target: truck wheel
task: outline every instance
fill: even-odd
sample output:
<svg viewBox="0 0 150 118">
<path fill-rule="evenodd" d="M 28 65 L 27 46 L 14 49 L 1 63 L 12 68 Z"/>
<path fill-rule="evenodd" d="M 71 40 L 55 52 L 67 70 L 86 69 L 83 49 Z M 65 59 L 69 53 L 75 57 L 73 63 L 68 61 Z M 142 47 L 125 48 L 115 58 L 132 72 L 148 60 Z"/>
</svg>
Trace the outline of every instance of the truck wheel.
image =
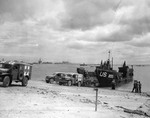
<svg viewBox="0 0 150 118">
<path fill-rule="evenodd" d="M 95 83 L 93 82 L 89 84 L 92 86 L 90 87 L 95 87 Z"/>
<path fill-rule="evenodd" d="M 27 86 L 28 82 L 28 78 L 26 77 L 25 76 L 22 80 L 22 86 Z"/>
<path fill-rule="evenodd" d="M 59 81 L 59 85 L 62 85 L 61 81 L 60 83 Z"/>
<path fill-rule="evenodd" d="M 71 86 L 72 84 L 72 82 L 70 81 L 68 81 L 68 86 Z"/>
<path fill-rule="evenodd" d="M 46 80 L 46 83 L 49 83 L 49 80 Z"/>
<path fill-rule="evenodd" d="M 10 80 L 9 85 L 10 87 L 12 83 L 12 80 Z"/>
<path fill-rule="evenodd" d="M 54 79 L 50 79 L 50 80 L 51 85 L 54 81 Z"/>
<path fill-rule="evenodd" d="M 8 87 L 10 82 L 10 77 L 9 76 L 5 76 L 3 80 L 3 85 L 4 87 Z"/>
<path fill-rule="evenodd" d="M 81 82 L 78 82 L 78 87 L 81 87 Z"/>
</svg>

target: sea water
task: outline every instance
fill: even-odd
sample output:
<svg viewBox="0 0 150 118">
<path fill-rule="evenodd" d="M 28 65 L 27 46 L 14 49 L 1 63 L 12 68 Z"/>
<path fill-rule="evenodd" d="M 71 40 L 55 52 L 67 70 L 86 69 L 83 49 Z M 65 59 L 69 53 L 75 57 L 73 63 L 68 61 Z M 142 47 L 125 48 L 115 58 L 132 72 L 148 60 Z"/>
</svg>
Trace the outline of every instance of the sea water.
<svg viewBox="0 0 150 118">
<path fill-rule="evenodd" d="M 34 66 L 33 64 L 32 75 L 32 80 L 45 80 L 45 77 L 48 75 L 50 75 L 54 73 L 55 72 L 77 72 L 77 67 L 81 67 L 77 64 L 35 64 Z M 145 92 L 150 92 L 150 66 L 134 66 L 134 80 L 137 80 L 141 82 L 142 86 L 142 91 Z M 133 82 L 129 82 L 131 83 L 125 84 L 117 88 L 117 90 L 126 91 L 131 91 L 133 87 Z M 95 67 L 93 66 L 87 66 L 88 70 L 93 71 L 94 71 Z M 117 66 L 113 68 L 115 68 L 115 70 L 117 70 Z"/>
</svg>

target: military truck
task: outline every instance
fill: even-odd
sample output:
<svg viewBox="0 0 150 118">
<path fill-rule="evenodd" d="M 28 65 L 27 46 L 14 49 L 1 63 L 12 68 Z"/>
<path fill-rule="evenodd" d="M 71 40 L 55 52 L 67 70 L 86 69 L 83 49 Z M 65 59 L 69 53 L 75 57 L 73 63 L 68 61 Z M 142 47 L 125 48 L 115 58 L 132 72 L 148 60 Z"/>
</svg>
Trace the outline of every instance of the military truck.
<svg viewBox="0 0 150 118">
<path fill-rule="evenodd" d="M 86 70 L 84 69 L 86 68 L 80 67 L 78 68 L 77 69 L 77 73 L 84 75 L 83 76 L 83 84 L 81 85 L 88 87 L 98 87 L 99 85 L 98 79 L 97 78 L 95 72 L 90 72 Z"/>
<path fill-rule="evenodd" d="M 81 86 L 83 83 L 83 75 L 81 74 L 76 73 L 62 72 L 56 72 L 51 75 L 47 76 L 46 75 L 45 81 L 48 83 L 53 83 L 54 81 L 60 85 L 69 85 L 67 86 L 76 85 Z"/>
<path fill-rule="evenodd" d="M 64 77 L 59 79 L 59 83 L 66 84 L 69 86 L 74 85 L 79 87 L 83 85 L 83 75 L 81 74 L 76 73 L 72 73 L 66 72 L 68 73 L 65 73 Z"/>
<path fill-rule="evenodd" d="M 23 62 L 11 61 L 7 61 L 5 62 L 0 62 L 0 82 L 3 82 L 3 86 L 5 87 L 9 87 L 7 86 L 11 85 L 12 81 L 19 82 L 23 83 L 22 84 L 22 86 L 27 86 L 28 82 L 28 80 L 32 79 L 31 78 L 32 66 L 29 64 Z"/>
</svg>

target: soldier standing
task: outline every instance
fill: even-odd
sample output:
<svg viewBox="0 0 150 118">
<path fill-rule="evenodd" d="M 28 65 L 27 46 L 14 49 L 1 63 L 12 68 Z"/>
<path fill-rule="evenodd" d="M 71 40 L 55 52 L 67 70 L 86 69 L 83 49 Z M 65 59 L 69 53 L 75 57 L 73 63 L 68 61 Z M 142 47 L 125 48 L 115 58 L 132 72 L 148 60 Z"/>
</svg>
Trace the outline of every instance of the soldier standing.
<svg viewBox="0 0 150 118">
<path fill-rule="evenodd" d="M 137 81 L 136 93 L 139 93 L 139 81 Z"/>
<path fill-rule="evenodd" d="M 114 80 L 113 78 L 111 85 L 112 83 L 112 89 L 114 90 L 116 86 L 115 78 Z"/>
<path fill-rule="evenodd" d="M 141 93 L 141 85 L 140 80 L 138 85 L 139 85 L 138 89 L 139 87 L 139 93 Z"/>
<path fill-rule="evenodd" d="M 135 92 L 133 91 L 137 92 L 137 80 L 134 80 L 134 82 L 132 92 Z"/>
</svg>

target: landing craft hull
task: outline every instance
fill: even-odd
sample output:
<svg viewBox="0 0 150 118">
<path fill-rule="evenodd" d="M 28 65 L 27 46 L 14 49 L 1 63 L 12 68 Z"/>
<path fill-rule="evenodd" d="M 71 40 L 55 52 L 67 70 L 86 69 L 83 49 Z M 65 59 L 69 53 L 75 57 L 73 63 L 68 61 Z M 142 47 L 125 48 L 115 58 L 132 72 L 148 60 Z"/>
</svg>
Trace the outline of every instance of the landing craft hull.
<svg viewBox="0 0 150 118">
<path fill-rule="evenodd" d="M 97 78 L 99 82 L 99 86 L 102 87 L 111 87 L 112 85 L 112 80 L 114 79 L 106 78 L 97 77 Z M 133 81 L 133 77 L 128 77 L 130 78 L 123 78 L 122 80 L 118 81 L 116 79 L 116 86 L 120 86 L 121 85 L 126 84 Z"/>
<path fill-rule="evenodd" d="M 129 82 L 133 81 L 133 75 L 128 75 L 125 77 L 122 76 L 122 73 L 117 72 L 113 70 L 98 69 L 96 69 L 96 74 L 99 84 L 100 87 L 108 87 L 112 86 L 112 81 L 115 80 L 116 84 L 116 86 L 121 86 L 119 85 L 125 84 Z"/>
</svg>

